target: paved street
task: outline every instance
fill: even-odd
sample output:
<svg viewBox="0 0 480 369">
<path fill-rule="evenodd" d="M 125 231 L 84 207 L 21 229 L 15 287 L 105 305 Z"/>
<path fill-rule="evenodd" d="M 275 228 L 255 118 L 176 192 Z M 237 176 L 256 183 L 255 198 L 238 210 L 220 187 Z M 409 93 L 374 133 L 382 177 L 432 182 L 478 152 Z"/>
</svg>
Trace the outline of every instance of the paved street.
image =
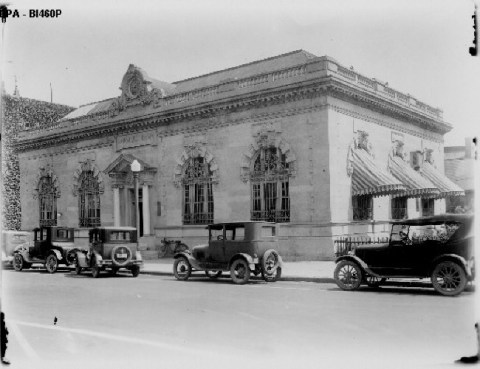
<svg viewBox="0 0 480 369">
<path fill-rule="evenodd" d="M 88 274 L 78 276 L 68 270 L 52 275 L 36 270 L 17 272 L 6 269 L 3 273 L 3 305 L 10 334 L 7 355 L 12 362 L 11 368 L 84 368 L 114 367 L 119 368 L 178 368 L 187 366 L 197 368 L 237 368 L 270 366 L 277 368 L 323 367 L 328 368 L 443 367 L 458 366 L 452 363 L 461 356 L 476 353 L 476 340 L 473 326 L 474 294 L 469 291 L 454 299 L 438 295 L 430 288 L 412 288 L 384 287 L 378 290 L 363 288 L 355 292 L 340 291 L 334 284 L 286 281 L 268 284 L 262 281 L 254 281 L 244 286 L 234 285 L 228 277 L 213 282 L 201 276 L 185 282 L 176 281 L 173 276 L 144 275 L 134 278 L 124 273 L 112 278 L 106 274 L 95 280 Z"/>
</svg>

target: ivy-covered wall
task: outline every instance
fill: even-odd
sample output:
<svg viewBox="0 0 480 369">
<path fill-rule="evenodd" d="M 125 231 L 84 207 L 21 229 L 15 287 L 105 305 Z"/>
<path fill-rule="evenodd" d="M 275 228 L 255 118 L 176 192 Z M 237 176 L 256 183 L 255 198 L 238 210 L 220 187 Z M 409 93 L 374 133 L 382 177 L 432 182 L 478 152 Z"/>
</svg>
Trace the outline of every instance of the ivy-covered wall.
<svg viewBox="0 0 480 369">
<path fill-rule="evenodd" d="M 2 94 L 1 103 L 1 120 L 2 124 L 1 141 L 1 161 L 2 189 L 1 187 L 3 201 L 2 216 L 2 228 L 5 230 L 21 230 L 20 180 L 19 165 L 17 156 L 13 149 L 13 143 L 16 137 L 17 133 L 25 129 L 41 129 L 45 125 L 56 122 L 74 109 L 68 106 L 50 103 L 42 101 Z"/>
</svg>

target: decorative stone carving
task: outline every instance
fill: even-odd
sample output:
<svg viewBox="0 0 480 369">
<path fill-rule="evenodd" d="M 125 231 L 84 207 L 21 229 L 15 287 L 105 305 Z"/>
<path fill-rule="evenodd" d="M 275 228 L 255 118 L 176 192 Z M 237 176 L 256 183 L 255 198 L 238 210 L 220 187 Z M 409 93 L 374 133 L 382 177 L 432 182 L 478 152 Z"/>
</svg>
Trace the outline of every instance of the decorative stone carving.
<svg viewBox="0 0 480 369">
<path fill-rule="evenodd" d="M 36 182 L 35 180 L 36 187 L 33 192 L 33 195 L 34 199 L 38 199 L 39 191 L 39 186 L 43 177 L 51 177 L 51 181 L 53 188 L 54 186 L 55 197 L 58 198 L 61 196 L 61 193 L 59 185 L 58 177 L 54 174 L 53 170 L 50 165 L 47 164 L 45 167 L 41 167 L 39 168 L 39 172 L 36 177 Z"/>
<path fill-rule="evenodd" d="M 433 149 L 425 149 L 425 161 L 431 164 L 432 165 L 434 165 L 434 161 L 435 163 L 433 156 Z"/>
<path fill-rule="evenodd" d="M 73 185 L 72 192 L 74 196 L 77 196 L 80 184 L 79 181 L 82 172 L 87 171 L 93 171 L 93 177 L 97 180 L 98 184 L 99 193 L 103 195 L 104 187 L 103 176 L 94 163 L 94 160 L 88 159 L 80 163 L 74 173 L 73 178 Z"/>
<path fill-rule="evenodd" d="M 396 140 L 393 142 L 392 153 L 393 156 L 397 156 L 401 158 L 406 161 L 406 157 L 407 155 L 404 151 L 404 144 L 402 141 Z"/>
<path fill-rule="evenodd" d="M 179 188 L 182 184 L 182 183 L 186 178 L 186 176 L 192 173 L 191 170 L 187 174 L 188 170 L 193 168 L 188 167 L 190 159 L 199 157 L 204 158 L 205 162 L 208 166 L 211 172 L 211 177 L 212 183 L 217 184 L 219 180 L 218 165 L 215 160 L 213 154 L 208 151 L 205 144 L 197 143 L 190 146 L 184 146 L 184 150 L 177 161 L 177 164 L 174 170 L 174 185 Z"/>
<path fill-rule="evenodd" d="M 285 162 L 286 168 L 284 168 L 285 174 L 289 177 L 295 176 L 296 170 L 296 157 L 289 145 L 281 136 L 281 132 L 273 131 L 260 130 L 254 137 L 255 141 L 249 146 L 248 151 L 244 152 L 241 162 L 240 175 L 242 181 L 246 183 L 255 176 L 255 160 L 262 149 L 277 148 L 281 154 L 285 156 Z M 280 158 L 272 157 L 267 159 L 273 163 L 276 161 L 276 166 L 281 165 L 281 160 L 277 160 Z"/>
<path fill-rule="evenodd" d="M 376 157 L 374 155 L 373 146 L 369 140 L 369 133 L 365 131 L 359 130 L 358 129 L 356 137 L 355 135 L 352 142 L 349 146 L 347 157 L 347 175 L 350 176 L 353 174 L 353 163 L 354 159 L 353 154 L 353 150 L 365 150 L 372 158 Z"/>
</svg>

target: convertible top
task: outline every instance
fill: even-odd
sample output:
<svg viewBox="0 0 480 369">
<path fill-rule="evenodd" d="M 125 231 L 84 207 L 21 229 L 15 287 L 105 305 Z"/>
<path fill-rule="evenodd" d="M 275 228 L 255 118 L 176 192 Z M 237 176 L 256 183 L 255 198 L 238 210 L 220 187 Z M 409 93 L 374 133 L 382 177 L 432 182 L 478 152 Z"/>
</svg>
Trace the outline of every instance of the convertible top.
<svg viewBox="0 0 480 369">
<path fill-rule="evenodd" d="M 472 223 L 474 218 L 473 214 L 441 214 L 432 216 L 400 220 L 391 222 L 394 224 L 417 225 L 430 225 L 441 224 L 451 222 L 468 224 Z"/>
</svg>

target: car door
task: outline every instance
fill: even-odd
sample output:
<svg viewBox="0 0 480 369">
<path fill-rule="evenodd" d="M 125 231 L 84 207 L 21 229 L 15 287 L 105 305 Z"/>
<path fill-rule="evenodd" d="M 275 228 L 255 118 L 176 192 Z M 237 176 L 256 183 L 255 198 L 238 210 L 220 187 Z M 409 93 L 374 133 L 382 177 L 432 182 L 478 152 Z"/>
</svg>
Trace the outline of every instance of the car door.
<svg viewBox="0 0 480 369">
<path fill-rule="evenodd" d="M 223 226 L 221 230 L 210 230 L 210 238 L 208 250 L 208 255 L 205 255 L 208 262 L 217 263 L 225 263 L 225 227 Z"/>
</svg>

